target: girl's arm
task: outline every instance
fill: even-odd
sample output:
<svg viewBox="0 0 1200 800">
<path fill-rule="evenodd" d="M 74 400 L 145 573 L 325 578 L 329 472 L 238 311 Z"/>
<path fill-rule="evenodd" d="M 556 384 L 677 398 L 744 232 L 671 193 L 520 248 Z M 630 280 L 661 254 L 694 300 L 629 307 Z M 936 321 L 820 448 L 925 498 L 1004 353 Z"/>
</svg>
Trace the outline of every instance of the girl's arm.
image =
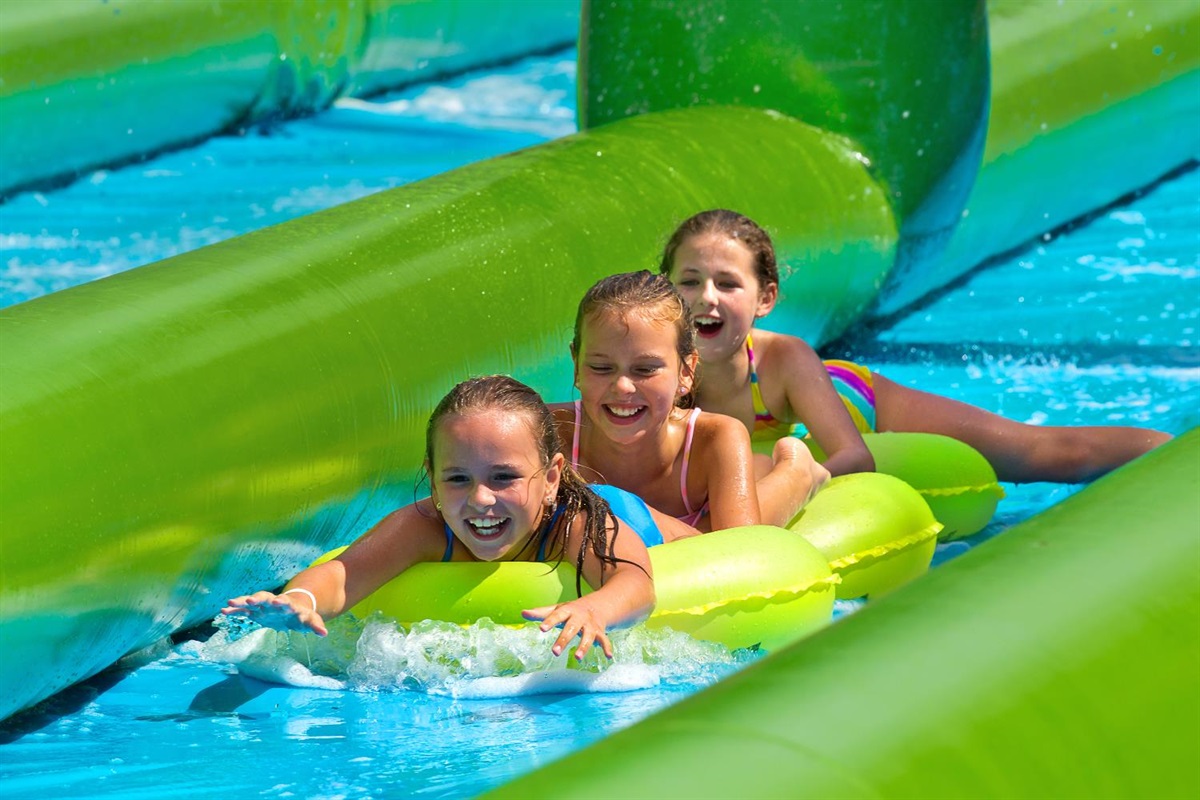
<svg viewBox="0 0 1200 800">
<path fill-rule="evenodd" d="M 618 520 L 615 534 L 610 527 L 608 535 L 617 537 L 613 541 L 616 564 L 602 563 L 590 548 L 584 555 L 583 577 L 596 591 L 570 602 L 523 611 L 525 619 L 540 620 L 543 633 L 561 625 L 562 630 L 551 651 L 558 656 L 577 635 L 581 641 L 574 653 L 575 660 L 582 660 L 593 644 L 598 642 L 607 658 L 613 658 L 612 646 L 606 632 L 610 628 L 630 626 L 648 617 L 655 601 L 650 560 L 645 546 L 636 533 Z M 581 515 L 573 521 L 563 557 L 570 563 L 577 563 L 582 540 L 584 522 Z"/>
<path fill-rule="evenodd" d="M 444 539 L 439 520 L 428 499 L 391 513 L 335 559 L 307 569 L 296 575 L 278 595 L 265 591 L 233 598 L 227 602 L 221 614 L 245 616 L 266 627 L 277 629 L 310 631 L 322 636 L 327 634 L 326 620 L 339 615 L 415 563 L 438 559 L 444 550 Z"/>
<path fill-rule="evenodd" d="M 702 472 L 709 507 L 708 530 L 717 530 L 759 524 L 762 520 L 759 495 L 755 485 L 753 456 L 748 432 L 737 420 L 720 414 L 702 413 L 697 421 L 689 469 Z M 695 485 L 689 474 L 689 486 Z"/>
<path fill-rule="evenodd" d="M 874 470 L 873 459 L 854 422 L 838 394 L 819 355 L 802 339 L 781 334 L 771 337 L 769 360 L 764 358 L 763 372 L 767 373 L 769 382 L 780 381 L 785 389 L 785 397 L 791 418 L 803 422 L 827 456 L 823 464 L 832 476 Z"/>
</svg>

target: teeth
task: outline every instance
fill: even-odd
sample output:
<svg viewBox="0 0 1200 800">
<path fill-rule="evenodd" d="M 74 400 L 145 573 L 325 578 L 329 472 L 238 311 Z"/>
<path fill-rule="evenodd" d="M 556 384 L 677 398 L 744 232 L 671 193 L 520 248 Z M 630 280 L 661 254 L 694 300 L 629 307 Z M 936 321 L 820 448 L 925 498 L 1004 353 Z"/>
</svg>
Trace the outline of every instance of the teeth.
<svg viewBox="0 0 1200 800">
<path fill-rule="evenodd" d="M 505 520 L 498 518 L 485 518 L 481 519 L 469 520 L 469 523 L 475 527 L 487 529 L 498 527 Z"/>
<path fill-rule="evenodd" d="M 694 323 L 698 326 L 703 327 L 721 325 L 721 319 L 704 317 L 705 318 L 696 318 Z"/>
<path fill-rule="evenodd" d="M 626 418 L 631 417 L 638 413 L 641 409 L 641 407 L 624 408 L 620 408 L 612 406 L 608 406 L 609 411 L 616 416 Z"/>
</svg>

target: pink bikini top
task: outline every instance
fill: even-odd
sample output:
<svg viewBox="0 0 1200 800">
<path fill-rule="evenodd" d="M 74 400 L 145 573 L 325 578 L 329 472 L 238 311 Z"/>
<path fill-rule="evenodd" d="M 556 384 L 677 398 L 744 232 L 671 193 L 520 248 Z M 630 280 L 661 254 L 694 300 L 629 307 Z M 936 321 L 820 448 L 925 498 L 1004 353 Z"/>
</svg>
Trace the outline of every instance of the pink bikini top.
<svg viewBox="0 0 1200 800">
<path fill-rule="evenodd" d="M 682 464 L 680 476 L 680 494 L 686 513 L 675 518 L 693 527 L 709 512 L 707 499 L 700 508 L 693 510 L 688 498 L 687 485 L 687 480 L 695 422 L 701 412 L 700 408 L 694 408 L 689 415 L 687 422 Z M 571 457 L 572 468 L 578 469 L 579 461 L 581 419 L 582 413 L 581 400 L 574 400 L 575 415 Z"/>
</svg>

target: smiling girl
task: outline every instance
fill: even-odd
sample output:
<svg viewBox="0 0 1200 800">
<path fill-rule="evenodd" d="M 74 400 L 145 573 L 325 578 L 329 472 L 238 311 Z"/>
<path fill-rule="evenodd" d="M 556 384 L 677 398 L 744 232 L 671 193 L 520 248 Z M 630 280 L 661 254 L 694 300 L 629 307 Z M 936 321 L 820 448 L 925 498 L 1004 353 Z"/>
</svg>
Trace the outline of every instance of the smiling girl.
<svg viewBox="0 0 1200 800">
<path fill-rule="evenodd" d="M 734 419 L 689 407 L 698 361 L 691 318 L 684 301 L 665 278 L 644 271 L 610 276 L 591 287 L 579 305 L 571 349 L 580 401 L 554 407 L 564 448 L 570 443 L 571 463 L 590 481 L 615 486 L 635 494 L 652 507 L 683 522 L 661 531 L 666 541 L 693 533 L 762 523 L 785 525 L 829 475 L 814 462 L 801 441 L 789 437 L 777 442 L 772 462 L 760 466 L 758 479 L 748 434 Z"/>
<path fill-rule="evenodd" d="M 337 616 L 416 563 L 434 561 L 569 561 L 595 591 L 572 601 L 522 612 L 527 619 L 541 620 L 541 630 L 563 627 L 551 650 L 558 656 L 577 635 L 581 640 L 573 656 L 580 660 L 596 642 L 611 659 L 613 651 L 605 630 L 631 624 L 647 617 L 655 601 L 646 546 L 566 464 L 550 412 L 534 390 L 507 376 L 488 376 L 461 382 L 438 404 L 427 425 L 425 464 L 432 496 L 390 514 L 336 558 L 295 575 L 279 595 L 264 590 L 229 600 L 222 614 L 245 616 L 267 627 L 327 633 L 325 620 Z"/>
<path fill-rule="evenodd" d="M 707 408 L 739 419 L 755 440 L 769 441 L 782 435 L 811 435 L 828 456 L 825 465 L 834 475 L 875 469 L 861 434 L 876 431 L 924 432 L 946 435 L 972 445 L 993 465 L 999 480 L 1013 482 L 1050 481 L 1072 483 L 1092 480 L 1170 439 L 1166 433 L 1133 427 L 1044 427 L 1015 422 L 959 401 L 903 386 L 854 363 L 824 360 L 801 338 L 754 328 L 755 322 L 772 311 L 779 296 L 779 277 L 773 245 L 767 233 L 752 220 L 735 212 L 720 209 L 701 212 L 682 223 L 665 246 L 660 269 L 686 298 L 695 319 L 704 374 L 696 399 Z"/>
</svg>

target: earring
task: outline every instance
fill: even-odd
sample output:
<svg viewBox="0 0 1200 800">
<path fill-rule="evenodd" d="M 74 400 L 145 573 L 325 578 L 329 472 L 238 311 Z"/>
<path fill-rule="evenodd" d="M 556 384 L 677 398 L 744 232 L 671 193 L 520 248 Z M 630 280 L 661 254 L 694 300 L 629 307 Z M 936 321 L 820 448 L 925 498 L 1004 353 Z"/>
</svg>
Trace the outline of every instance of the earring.
<svg viewBox="0 0 1200 800">
<path fill-rule="evenodd" d="M 435 506 L 439 513 L 442 509 L 442 505 L 439 500 L 439 502 L 435 502 Z"/>
<path fill-rule="evenodd" d="M 687 387 L 683 386 L 680 386 L 678 390 L 679 393 L 682 397 L 682 395 L 686 395 L 688 391 Z"/>
</svg>

